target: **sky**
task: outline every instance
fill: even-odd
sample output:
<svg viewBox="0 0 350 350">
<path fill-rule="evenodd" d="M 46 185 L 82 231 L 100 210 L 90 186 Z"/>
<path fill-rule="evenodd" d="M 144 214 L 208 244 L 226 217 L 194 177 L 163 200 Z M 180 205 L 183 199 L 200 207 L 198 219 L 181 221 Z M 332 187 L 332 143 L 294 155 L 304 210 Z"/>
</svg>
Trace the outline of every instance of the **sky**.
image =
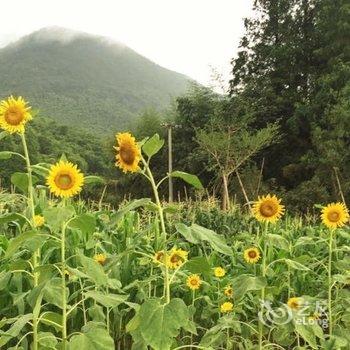
<svg viewBox="0 0 350 350">
<path fill-rule="evenodd" d="M 44 27 L 53 26 L 58 26 L 108 37 L 124 44 L 160 65 L 167 68 L 187 75 L 205 85 L 213 85 L 213 68 L 220 74 L 227 83 L 230 77 L 230 61 L 236 54 L 240 39 L 244 32 L 243 19 L 252 15 L 252 6 L 253 0 L 18 0 L 14 1 L 0 0 L 2 14 L 11 14 L 2 17 L 0 31 L 0 47 L 22 36 Z M 14 3 L 19 10 L 14 12 Z"/>
</svg>

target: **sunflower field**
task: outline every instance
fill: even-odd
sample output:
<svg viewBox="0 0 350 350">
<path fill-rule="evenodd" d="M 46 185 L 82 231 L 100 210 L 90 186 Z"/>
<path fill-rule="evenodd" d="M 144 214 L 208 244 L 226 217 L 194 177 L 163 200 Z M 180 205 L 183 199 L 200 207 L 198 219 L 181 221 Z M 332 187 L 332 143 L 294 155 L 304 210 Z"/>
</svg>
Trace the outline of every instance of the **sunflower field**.
<svg viewBox="0 0 350 350">
<path fill-rule="evenodd" d="M 25 131 L 26 125 L 34 116 L 25 99 L 12 97 L 0 103 L 0 139 L 13 136 L 23 145 L 23 153 L 1 151 L 0 160 L 18 156 L 23 162 L 26 172 L 15 172 L 11 177 L 14 192 L 0 191 L 0 349 L 120 350 L 219 349 L 350 349 L 350 298 L 349 213 L 344 202 L 326 204 L 320 207 L 320 217 L 291 217 L 287 211 L 288 207 L 275 194 L 262 195 L 253 203 L 251 213 L 245 214 L 236 209 L 223 213 L 212 203 L 188 203 L 163 203 L 158 192 L 159 186 L 170 177 L 181 179 L 200 191 L 203 187 L 197 176 L 177 170 L 156 181 L 152 172 L 152 159 L 162 148 L 164 141 L 157 135 L 138 141 L 128 132 L 116 135 L 116 166 L 127 173 L 135 173 L 146 178 L 153 193 L 153 199 L 145 198 L 125 202 L 115 211 L 102 202 L 89 204 L 79 198 L 80 192 L 92 183 L 104 181 L 96 176 L 88 176 L 63 156 L 54 164 L 31 164 Z"/>
</svg>

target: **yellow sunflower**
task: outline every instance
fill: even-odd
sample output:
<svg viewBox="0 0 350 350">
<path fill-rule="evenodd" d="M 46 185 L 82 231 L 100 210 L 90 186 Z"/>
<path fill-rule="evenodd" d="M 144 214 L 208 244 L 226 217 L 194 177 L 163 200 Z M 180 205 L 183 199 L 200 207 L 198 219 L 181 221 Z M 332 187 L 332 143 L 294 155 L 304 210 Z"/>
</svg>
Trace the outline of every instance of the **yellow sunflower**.
<svg viewBox="0 0 350 350">
<path fill-rule="evenodd" d="M 349 219 L 349 213 L 346 207 L 343 203 L 337 202 L 339 203 L 333 203 L 326 205 L 328 206 L 323 207 L 321 217 L 323 224 L 332 229 L 336 229 L 337 227 L 341 227 L 345 225 Z"/>
<path fill-rule="evenodd" d="M 181 265 L 187 261 L 188 257 L 188 252 L 181 249 L 179 249 L 173 248 L 167 255 L 167 266 L 171 269 L 175 269 L 181 266 Z"/>
<path fill-rule="evenodd" d="M 27 105 L 27 103 L 22 97 L 18 97 L 17 99 L 11 96 L 6 100 L 1 101 L 0 106 L 0 127 L 10 133 L 23 133 L 25 129 L 24 127 L 26 123 L 32 119 L 32 115 L 30 113 L 31 107 Z"/>
<path fill-rule="evenodd" d="M 244 251 L 244 258 L 247 263 L 249 263 L 253 264 L 258 262 L 261 256 L 260 252 L 256 247 L 252 247 L 247 249 Z"/>
<path fill-rule="evenodd" d="M 233 303 L 231 302 L 224 302 L 220 307 L 220 311 L 223 313 L 227 313 L 232 311 L 233 309 Z"/>
<path fill-rule="evenodd" d="M 195 290 L 199 289 L 202 282 L 201 279 L 198 274 L 193 274 L 189 276 L 188 276 L 186 284 L 191 290 Z"/>
<path fill-rule="evenodd" d="M 214 270 L 214 274 L 216 278 L 217 277 L 220 278 L 225 276 L 226 272 L 224 268 L 220 267 L 216 267 Z"/>
<path fill-rule="evenodd" d="M 164 251 L 159 251 L 155 253 L 153 258 L 153 262 L 157 264 L 163 264 L 164 262 Z"/>
<path fill-rule="evenodd" d="M 293 298 L 290 298 L 287 302 L 288 307 L 293 310 L 299 310 L 301 308 L 302 304 L 302 298 L 295 297 L 291 297 Z"/>
<path fill-rule="evenodd" d="M 139 169 L 139 163 L 141 159 L 141 152 L 139 147 L 136 142 L 134 137 L 129 133 L 119 133 L 116 135 L 117 143 L 117 147 L 113 147 L 117 150 L 116 161 L 116 165 L 125 172 L 137 172 Z"/>
<path fill-rule="evenodd" d="M 50 189 L 51 193 L 59 197 L 64 197 L 66 198 L 71 197 L 79 193 L 82 189 L 84 182 L 84 176 L 81 172 L 76 166 L 69 162 L 61 160 L 57 163 L 51 167 L 48 177 L 46 182 Z"/>
<path fill-rule="evenodd" d="M 280 204 L 281 200 L 274 195 L 272 197 L 270 194 L 258 198 L 258 201 L 255 202 L 253 206 L 253 213 L 255 217 L 258 221 L 265 222 L 269 222 L 274 223 L 278 221 L 284 213 L 285 210 L 283 205 Z"/>
<path fill-rule="evenodd" d="M 224 293 L 227 297 L 232 298 L 233 294 L 233 288 L 230 286 L 226 286 L 224 290 Z"/>
<path fill-rule="evenodd" d="M 96 254 L 93 259 L 98 263 L 101 265 L 104 265 L 106 261 L 106 255 L 104 254 Z"/>
<path fill-rule="evenodd" d="M 36 228 L 43 226 L 45 224 L 45 220 L 43 216 L 39 215 L 35 215 L 33 219 L 34 221 L 34 227 L 38 227 Z"/>
</svg>

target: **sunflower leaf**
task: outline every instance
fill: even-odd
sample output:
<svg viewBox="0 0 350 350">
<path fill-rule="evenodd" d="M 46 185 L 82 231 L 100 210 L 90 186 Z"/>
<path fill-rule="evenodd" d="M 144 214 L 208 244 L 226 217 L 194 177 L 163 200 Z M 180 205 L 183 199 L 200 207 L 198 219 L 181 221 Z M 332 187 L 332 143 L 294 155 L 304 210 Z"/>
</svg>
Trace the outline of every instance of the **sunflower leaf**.
<svg viewBox="0 0 350 350">
<path fill-rule="evenodd" d="M 174 171 L 168 176 L 173 177 L 180 178 L 197 189 L 203 189 L 203 186 L 201 182 L 197 176 L 185 172 L 179 171 Z"/>
<path fill-rule="evenodd" d="M 160 138 L 158 134 L 156 134 L 149 139 L 143 144 L 142 149 L 146 155 L 150 158 L 157 153 L 162 148 L 164 144 L 164 140 L 160 139 Z"/>
</svg>

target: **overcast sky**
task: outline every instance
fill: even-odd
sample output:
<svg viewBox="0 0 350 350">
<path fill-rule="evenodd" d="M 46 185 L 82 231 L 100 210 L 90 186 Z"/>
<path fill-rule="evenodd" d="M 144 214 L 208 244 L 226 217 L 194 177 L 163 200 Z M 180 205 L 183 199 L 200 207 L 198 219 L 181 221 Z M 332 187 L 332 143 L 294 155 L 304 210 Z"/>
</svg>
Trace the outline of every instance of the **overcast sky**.
<svg viewBox="0 0 350 350">
<path fill-rule="evenodd" d="M 244 32 L 243 19 L 250 16 L 253 0 L 17 0 L 13 2 L 0 0 L 1 10 L 0 45 L 4 45 L 10 41 L 41 28 L 49 26 L 60 26 L 109 37 L 125 44 L 144 56 L 165 67 L 185 74 L 206 85 L 211 84 L 211 66 L 215 67 L 228 81 L 230 72 L 230 60 L 236 53 L 240 38 Z"/>
</svg>

